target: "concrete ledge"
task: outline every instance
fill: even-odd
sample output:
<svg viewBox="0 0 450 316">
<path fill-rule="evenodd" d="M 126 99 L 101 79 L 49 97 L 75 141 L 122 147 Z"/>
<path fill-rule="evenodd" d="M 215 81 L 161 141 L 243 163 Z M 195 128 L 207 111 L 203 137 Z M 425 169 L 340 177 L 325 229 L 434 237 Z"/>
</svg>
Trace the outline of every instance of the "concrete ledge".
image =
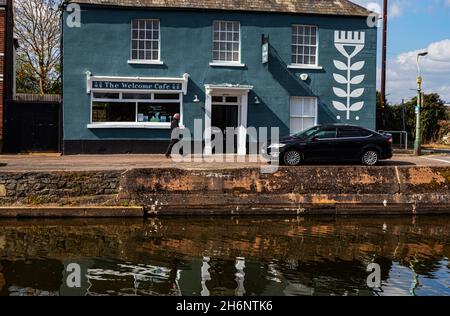
<svg viewBox="0 0 450 316">
<path fill-rule="evenodd" d="M 0 218 L 33 218 L 37 217 L 56 218 L 73 218 L 88 217 L 92 218 L 119 217 L 144 217 L 144 211 L 143 207 L 47 207 L 0 207 Z"/>
<path fill-rule="evenodd" d="M 333 167 L 320 167 L 281 168 L 275 174 L 263 174 L 257 168 L 247 168 L 228 170 L 200 171 L 192 171 L 173 169 L 140 169 L 132 170 L 122 175 L 120 197 L 131 200 L 135 205 L 143 205 L 149 215 L 233 215 L 306 214 L 380 214 L 413 214 L 450 213 L 450 167 Z"/>
<path fill-rule="evenodd" d="M 140 194 L 150 194 L 157 193 L 161 195 L 168 193 L 175 194 L 192 193 L 215 193 L 241 195 L 250 194 L 267 194 L 271 195 L 290 194 L 333 194 L 337 195 L 348 194 L 358 195 L 365 194 L 369 195 L 384 194 L 416 194 L 433 193 L 448 194 L 450 190 L 450 167 L 376 167 L 372 168 L 362 167 L 310 167 L 288 168 L 282 167 L 274 174 L 263 174 L 258 168 L 245 168 L 239 169 L 198 171 L 194 170 L 168 169 L 133 169 L 123 174 L 120 183 L 121 190 L 120 195 L 138 198 Z"/>
<path fill-rule="evenodd" d="M 172 194 L 166 198 L 162 195 L 140 196 L 144 200 L 152 201 L 153 205 L 146 206 L 146 211 L 149 216 L 178 215 L 407 215 L 430 214 L 450 214 L 450 193 L 446 195 L 431 195 L 427 194 L 409 195 L 396 194 L 392 195 L 377 194 L 371 195 L 331 195 L 323 194 L 319 195 L 311 194 L 302 195 L 294 194 L 281 195 L 253 194 L 235 196 L 231 195 L 210 194 L 206 196 L 197 194 Z"/>
</svg>

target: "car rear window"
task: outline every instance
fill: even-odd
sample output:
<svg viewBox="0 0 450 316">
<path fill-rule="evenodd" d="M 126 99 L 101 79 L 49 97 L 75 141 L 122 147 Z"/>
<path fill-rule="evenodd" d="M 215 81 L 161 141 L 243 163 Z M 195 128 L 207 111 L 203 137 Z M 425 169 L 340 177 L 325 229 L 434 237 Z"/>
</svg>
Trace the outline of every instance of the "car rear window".
<svg viewBox="0 0 450 316">
<path fill-rule="evenodd" d="M 349 138 L 360 137 L 362 136 L 360 130 L 354 129 L 339 129 L 339 138 Z"/>
<path fill-rule="evenodd" d="M 361 136 L 366 137 L 373 135 L 373 132 L 369 131 L 370 130 L 361 129 L 360 132 L 361 132 Z"/>
<path fill-rule="evenodd" d="M 349 138 L 366 137 L 371 135 L 373 134 L 369 131 L 364 129 L 352 128 L 341 128 L 343 129 L 339 129 L 339 138 Z"/>
</svg>

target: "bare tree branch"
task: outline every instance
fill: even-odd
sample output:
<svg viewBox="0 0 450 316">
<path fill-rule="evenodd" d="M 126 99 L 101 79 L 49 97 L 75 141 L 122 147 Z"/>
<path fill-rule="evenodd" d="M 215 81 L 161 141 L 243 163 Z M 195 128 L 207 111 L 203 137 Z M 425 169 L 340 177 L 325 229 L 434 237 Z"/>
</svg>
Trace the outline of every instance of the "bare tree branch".
<svg viewBox="0 0 450 316">
<path fill-rule="evenodd" d="M 42 94 L 49 93 L 53 86 L 60 78 L 59 68 L 60 58 L 60 30 L 59 19 L 60 17 L 58 9 L 63 0 L 15 0 L 16 21 L 15 26 L 15 35 L 20 43 L 19 54 L 22 53 L 26 57 L 23 65 L 27 64 L 28 69 L 32 69 L 37 80 Z"/>
</svg>

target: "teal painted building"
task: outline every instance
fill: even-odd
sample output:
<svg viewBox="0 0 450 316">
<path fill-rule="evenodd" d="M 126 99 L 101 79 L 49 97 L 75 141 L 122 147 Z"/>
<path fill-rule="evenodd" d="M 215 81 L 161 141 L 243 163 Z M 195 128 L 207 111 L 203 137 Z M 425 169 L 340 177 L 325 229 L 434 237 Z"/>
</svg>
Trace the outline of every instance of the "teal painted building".
<svg viewBox="0 0 450 316">
<path fill-rule="evenodd" d="M 143 0 L 132 6 L 133 1 L 113 0 L 74 0 L 66 7 L 62 17 L 64 153 L 161 153 L 170 139 L 170 120 L 175 113 L 181 113 L 181 125 L 194 131 L 195 120 L 201 120 L 202 137 L 197 135 L 195 140 L 203 142 L 206 152 L 211 151 L 211 127 L 237 127 L 237 153 L 245 153 L 248 147 L 247 130 L 252 127 L 279 127 L 281 136 L 297 133 L 316 124 L 331 123 L 348 123 L 375 129 L 377 29 L 368 25 L 368 11 L 346 0 L 329 1 L 290 0 L 224 1 L 219 4 L 214 1 L 189 1 Z"/>
</svg>

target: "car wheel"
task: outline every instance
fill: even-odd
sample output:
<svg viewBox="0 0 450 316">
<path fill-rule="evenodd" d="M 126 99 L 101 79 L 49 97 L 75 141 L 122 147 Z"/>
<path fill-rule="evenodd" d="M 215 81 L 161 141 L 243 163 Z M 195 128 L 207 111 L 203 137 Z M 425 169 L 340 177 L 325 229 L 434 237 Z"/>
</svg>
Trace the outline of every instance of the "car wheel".
<svg viewBox="0 0 450 316">
<path fill-rule="evenodd" d="M 291 166 L 297 166 L 301 163 L 302 159 L 301 153 L 297 150 L 289 150 L 285 152 L 283 160 L 286 165 Z"/>
<path fill-rule="evenodd" d="M 379 155 L 377 151 L 375 150 L 366 150 L 362 156 L 362 163 L 367 166 L 374 166 L 378 163 L 379 159 Z"/>
</svg>

